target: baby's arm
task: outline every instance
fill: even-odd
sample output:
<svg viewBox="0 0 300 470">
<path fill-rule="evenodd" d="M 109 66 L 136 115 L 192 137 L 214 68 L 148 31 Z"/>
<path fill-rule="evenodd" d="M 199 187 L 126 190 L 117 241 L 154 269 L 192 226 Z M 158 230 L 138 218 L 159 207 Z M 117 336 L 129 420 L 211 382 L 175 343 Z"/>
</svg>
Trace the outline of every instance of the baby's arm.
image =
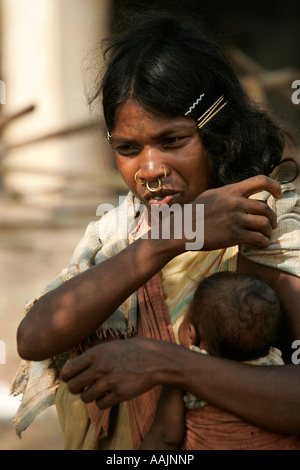
<svg viewBox="0 0 300 470">
<path fill-rule="evenodd" d="M 185 408 L 183 400 L 183 393 L 181 390 L 174 387 L 163 385 L 161 394 L 154 419 L 151 427 L 141 444 L 139 450 L 174 450 L 179 449 L 184 436 L 184 420 Z"/>
</svg>

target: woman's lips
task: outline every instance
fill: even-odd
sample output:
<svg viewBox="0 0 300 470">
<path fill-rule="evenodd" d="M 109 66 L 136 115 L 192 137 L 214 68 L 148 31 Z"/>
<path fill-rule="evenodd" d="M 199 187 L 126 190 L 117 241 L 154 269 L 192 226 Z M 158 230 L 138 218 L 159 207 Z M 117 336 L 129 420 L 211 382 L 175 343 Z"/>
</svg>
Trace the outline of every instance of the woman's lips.
<svg viewBox="0 0 300 470">
<path fill-rule="evenodd" d="M 148 203 L 152 205 L 159 205 L 157 206 L 165 205 L 169 205 L 172 201 L 180 196 L 180 192 L 172 194 L 167 194 L 160 196 L 154 196 L 150 198 L 148 198 Z"/>
</svg>

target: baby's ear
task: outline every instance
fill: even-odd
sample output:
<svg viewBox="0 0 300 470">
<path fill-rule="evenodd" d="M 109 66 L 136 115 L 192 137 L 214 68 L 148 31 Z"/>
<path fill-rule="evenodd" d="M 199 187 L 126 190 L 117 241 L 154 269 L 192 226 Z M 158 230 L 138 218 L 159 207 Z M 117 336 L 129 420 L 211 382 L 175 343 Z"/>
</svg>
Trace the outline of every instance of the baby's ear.
<svg viewBox="0 0 300 470">
<path fill-rule="evenodd" d="M 198 345 L 200 341 L 199 335 L 195 327 L 191 322 L 188 327 L 189 331 L 189 335 L 190 345 L 193 345 L 198 346 Z"/>
</svg>

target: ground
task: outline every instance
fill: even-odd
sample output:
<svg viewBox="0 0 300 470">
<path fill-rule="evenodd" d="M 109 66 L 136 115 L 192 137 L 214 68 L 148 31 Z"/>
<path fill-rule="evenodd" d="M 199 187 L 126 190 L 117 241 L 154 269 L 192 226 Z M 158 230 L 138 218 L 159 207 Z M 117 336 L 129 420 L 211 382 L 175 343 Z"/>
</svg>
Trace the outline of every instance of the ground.
<svg viewBox="0 0 300 470">
<path fill-rule="evenodd" d="M 1 228 L 0 235 L 0 337 L 1 345 L 5 344 L 5 361 L 0 358 L 0 450 L 46 450 L 63 449 L 63 441 L 54 406 L 41 414 L 23 434 L 21 439 L 16 435 L 12 422 L 12 418 L 19 404 L 19 399 L 10 397 L 9 392 L 10 385 L 17 372 L 20 362 L 16 346 L 16 335 L 17 327 L 23 316 L 25 303 L 41 292 L 48 282 L 52 280 L 68 263 L 74 248 L 84 232 L 87 222 L 85 217 L 75 223 L 66 219 L 52 224 L 36 209 L 31 212 L 27 209 L 26 221 L 23 216 L 26 211 L 22 205 L 9 202 L 2 199 L 0 203 Z"/>
</svg>

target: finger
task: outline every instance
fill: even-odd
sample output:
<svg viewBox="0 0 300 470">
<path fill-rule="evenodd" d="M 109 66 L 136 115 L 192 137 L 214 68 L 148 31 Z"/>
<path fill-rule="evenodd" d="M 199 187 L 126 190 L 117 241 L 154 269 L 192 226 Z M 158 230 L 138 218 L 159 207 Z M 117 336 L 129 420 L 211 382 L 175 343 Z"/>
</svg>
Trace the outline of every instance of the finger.
<svg viewBox="0 0 300 470">
<path fill-rule="evenodd" d="M 99 409 L 105 409 L 113 406 L 118 404 L 120 401 L 119 399 L 118 401 L 116 394 L 113 392 L 108 392 L 101 397 L 99 397 L 96 401 L 96 405 L 97 405 Z"/>
<path fill-rule="evenodd" d="M 257 175 L 257 176 L 244 180 L 240 182 L 229 185 L 233 191 L 242 196 L 247 197 L 258 192 L 265 190 L 269 192 L 276 198 L 282 198 L 282 193 L 280 183 L 267 176 L 263 175 Z"/>
<path fill-rule="evenodd" d="M 81 393 L 93 385 L 95 381 L 95 376 L 92 371 L 90 367 L 82 372 L 73 377 L 67 381 L 67 386 L 70 392 L 74 394 L 78 394 Z"/>
<path fill-rule="evenodd" d="M 263 201 L 252 199 L 244 199 L 244 204 L 245 210 L 248 214 L 259 215 L 266 217 L 269 221 L 274 230 L 277 226 L 277 215 L 268 205 L 265 201 Z"/>
<path fill-rule="evenodd" d="M 262 234 L 270 240 L 270 239 L 272 235 L 273 229 L 270 222 L 268 218 L 264 216 L 255 215 L 251 214 L 244 214 L 241 218 L 242 221 L 241 224 L 243 227 L 245 229 L 261 233 Z"/>
<path fill-rule="evenodd" d="M 267 248 L 269 245 L 270 241 L 269 237 L 265 236 L 263 233 L 256 231 L 248 230 L 244 229 L 240 229 L 237 238 L 240 240 L 236 243 L 242 245 L 251 245 L 261 249 L 263 248 Z"/>
<path fill-rule="evenodd" d="M 105 379 L 99 379 L 93 383 L 82 391 L 81 394 L 81 398 L 85 403 L 89 403 L 96 400 L 96 401 L 109 394 L 112 393 Z"/>
<path fill-rule="evenodd" d="M 81 373 L 85 370 L 90 367 L 90 361 L 88 355 L 84 354 L 81 356 L 79 356 L 73 359 L 68 361 L 63 367 L 60 373 L 60 379 L 63 381 L 67 382 L 73 378 L 75 376 Z"/>
</svg>

